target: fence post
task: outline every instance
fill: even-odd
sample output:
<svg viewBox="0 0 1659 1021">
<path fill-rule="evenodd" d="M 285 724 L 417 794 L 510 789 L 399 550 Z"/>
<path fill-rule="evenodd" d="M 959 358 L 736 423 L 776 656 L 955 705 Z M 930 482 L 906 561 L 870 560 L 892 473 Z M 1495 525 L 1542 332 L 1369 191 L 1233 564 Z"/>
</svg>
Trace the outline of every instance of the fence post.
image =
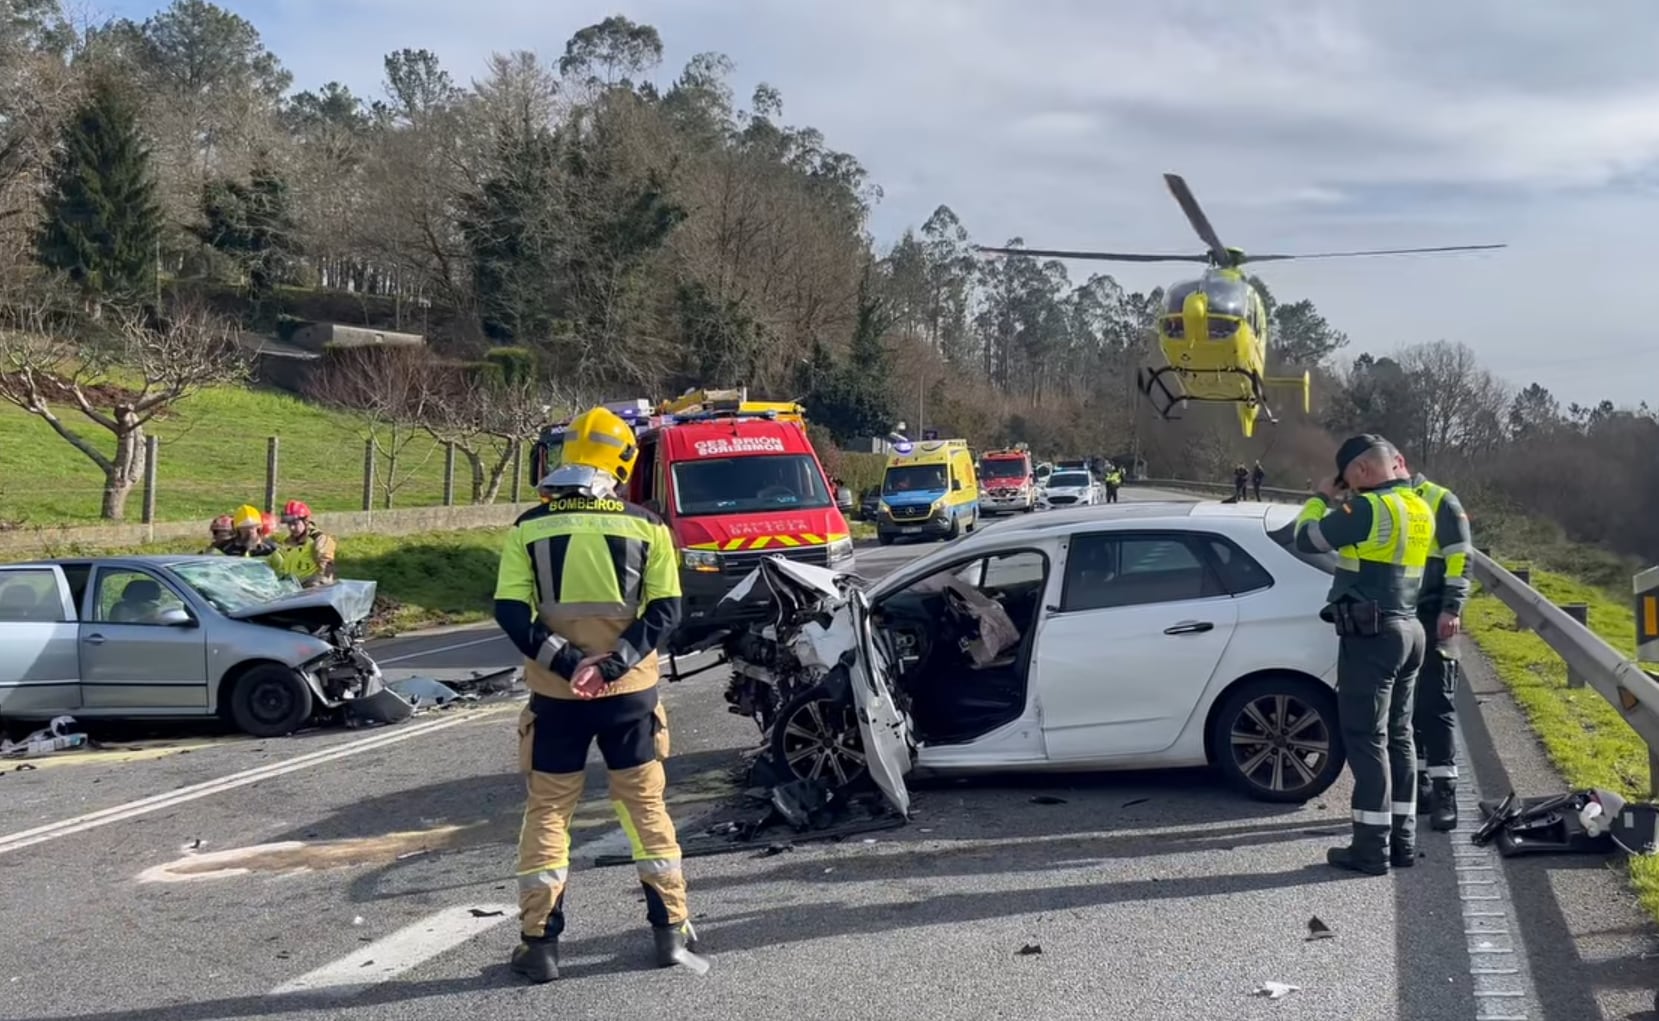
<svg viewBox="0 0 1659 1021">
<path fill-rule="evenodd" d="M 362 499 L 362 511 L 371 512 L 373 508 L 373 502 L 375 471 L 375 444 L 372 438 L 365 441 L 364 456 Z"/>
<path fill-rule="evenodd" d="M 145 437 L 145 453 L 144 486 L 142 512 L 142 523 L 148 526 L 147 533 L 147 541 L 154 541 L 154 529 L 159 449 L 159 438 L 153 435 Z"/>
<path fill-rule="evenodd" d="M 512 443 L 512 454 L 513 452 L 511 483 L 511 502 L 516 505 L 521 501 L 522 450 L 520 441 L 515 439 Z"/>
<path fill-rule="evenodd" d="M 449 507 L 454 505 L 454 482 L 456 451 L 456 444 L 452 441 L 447 441 L 445 445 L 443 499 L 443 506 Z"/>
<path fill-rule="evenodd" d="M 265 500 L 264 509 L 270 513 L 276 513 L 276 502 L 279 456 L 279 438 L 275 435 L 268 437 L 266 465 Z"/>
<path fill-rule="evenodd" d="M 1559 608 L 1575 621 L 1582 625 L 1588 626 L 1588 603 L 1565 603 L 1559 604 Z M 1582 688 L 1586 686 L 1586 680 L 1569 664 L 1567 670 L 1567 687 L 1572 688 Z"/>
</svg>

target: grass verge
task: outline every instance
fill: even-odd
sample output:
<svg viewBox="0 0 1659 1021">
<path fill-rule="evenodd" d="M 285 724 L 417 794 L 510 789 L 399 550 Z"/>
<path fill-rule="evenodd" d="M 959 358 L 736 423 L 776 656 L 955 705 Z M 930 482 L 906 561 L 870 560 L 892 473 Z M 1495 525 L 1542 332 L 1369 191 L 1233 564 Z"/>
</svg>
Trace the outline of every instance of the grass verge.
<svg viewBox="0 0 1659 1021">
<path fill-rule="evenodd" d="M 1517 630 L 1515 615 L 1493 595 L 1478 592 L 1465 608 L 1465 628 L 1517 700 L 1554 764 L 1571 788 L 1604 788 L 1634 799 L 1646 799 L 1651 788 L 1646 744 L 1625 722 L 1619 712 L 1591 688 L 1568 689 L 1565 665 L 1543 640 L 1531 632 Z M 1635 626 L 1628 597 L 1559 574 L 1533 568 L 1531 584 L 1555 604 L 1579 602 L 1589 605 L 1589 627 L 1627 657 L 1634 656 Z M 1641 904 L 1650 916 L 1659 921 L 1659 858 L 1629 858 L 1629 877 Z"/>
</svg>

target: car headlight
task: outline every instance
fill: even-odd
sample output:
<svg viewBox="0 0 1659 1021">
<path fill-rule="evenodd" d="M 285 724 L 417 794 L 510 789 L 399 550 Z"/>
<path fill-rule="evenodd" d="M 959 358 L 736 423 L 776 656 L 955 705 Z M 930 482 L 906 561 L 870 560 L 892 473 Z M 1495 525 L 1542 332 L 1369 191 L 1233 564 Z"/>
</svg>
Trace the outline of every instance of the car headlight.
<svg viewBox="0 0 1659 1021">
<path fill-rule="evenodd" d="M 714 551 L 691 549 L 684 549 L 682 553 L 682 562 L 687 569 L 698 572 L 707 573 L 719 573 L 722 565 L 720 553 Z"/>
<path fill-rule="evenodd" d="M 854 547 L 852 538 L 848 536 L 831 541 L 828 545 L 828 561 L 833 563 L 850 558 L 854 555 Z"/>
</svg>

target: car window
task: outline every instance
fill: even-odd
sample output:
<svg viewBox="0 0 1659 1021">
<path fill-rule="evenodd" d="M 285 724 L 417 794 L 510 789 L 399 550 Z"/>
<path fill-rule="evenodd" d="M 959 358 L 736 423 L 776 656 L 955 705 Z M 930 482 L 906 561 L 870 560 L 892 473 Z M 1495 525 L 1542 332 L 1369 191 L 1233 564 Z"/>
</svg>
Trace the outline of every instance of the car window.
<svg viewBox="0 0 1659 1021">
<path fill-rule="evenodd" d="M 1023 550 L 987 558 L 984 579 L 978 584 L 981 589 L 1003 588 L 1040 582 L 1046 574 L 1046 559 L 1041 553 L 1031 550 Z"/>
<path fill-rule="evenodd" d="M 0 623 L 23 623 L 62 622 L 65 618 L 56 578 L 52 569 L 17 569 L 0 572 Z"/>
<path fill-rule="evenodd" d="M 136 624 L 162 624 L 162 616 L 167 610 L 185 609 L 183 601 L 148 572 L 131 569 L 101 570 L 98 575 L 94 619 L 101 622 Z"/>
<path fill-rule="evenodd" d="M 1201 542 L 1211 561 L 1211 566 L 1229 592 L 1235 596 L 1270 588 L 1275 580 L 1266 569 L 1245 551 L 1230 540 L 1220 536 L 1204 536 Z"/>
<path fill-rule="evenodd" d="M 1186 536 L 1107 533 L 1080 533 L 1072 537 L 1068 554 L 1062 606 L 1066 612 L 1196 599 L 1227 594 L 1220 581 L 1189 544 Z"/>
</svg>

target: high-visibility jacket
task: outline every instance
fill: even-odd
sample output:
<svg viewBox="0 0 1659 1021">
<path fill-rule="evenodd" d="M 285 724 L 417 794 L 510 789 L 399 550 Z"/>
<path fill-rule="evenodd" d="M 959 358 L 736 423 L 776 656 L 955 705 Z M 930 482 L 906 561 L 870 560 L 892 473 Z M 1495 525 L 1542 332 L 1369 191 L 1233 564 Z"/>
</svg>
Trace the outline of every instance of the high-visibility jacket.
<svg viewBox="0 0 1659 1021">
<path fill-rule="evenodd" d="M 296 542 L 291 539 L 284 541 L 272 555 L 272 567 L 280 574 L 294 579 L 304 584 L 314 579 L 329 580 L 337 547 L 336 540 L 312 527 L 308 527 L 306 534 Z"/>
<path fill-rule="evenodd" d="M 553 698 L 574 698 L 569 682 L 582 658 L 610 654 L 598 666 L 609 685 L 606 694 L 620 695 L 650 689 L 659 681 L 658 653 L 679 623 L 682 593 L 675 540 L 669 528 L 654 512 L 615 497 L 557 496 L 521 515 L 504 539 L 495 594 L 497 622 L 526 657 L 525 679 L 532 692 Z"/>
<path fill-rule="evenodd" d="M 1328 599 L 1332 604 L 1346 600 L 1376 602 L 1385 617 L 1415 616 L 1426 564 L 1434 541 L 1434 515 L 1428 505 L 1406 481 L 1398 479 L 1375 489 L 1357 493 L 1333 510 L 1322 495 L 1311 498 L 1296 519 L 1297 548 L 1310 552 L 1336 552 L 1339 561 Z"/>
<path fill-rule="evenodd" d="M 1444 613 L 1460 615 L 1470 593 L 1471 585 L 1466 573 L 1468 556 L 1472 549 L 1472 534 L 1465 509 L 1454 492 L 1418 473 L 1411 480 L 1413 487 L 1429 506 L 1434 515 L 1435 535 L 1419 598 L 1419 608 L 1426 616 Z"/>
</svg>

